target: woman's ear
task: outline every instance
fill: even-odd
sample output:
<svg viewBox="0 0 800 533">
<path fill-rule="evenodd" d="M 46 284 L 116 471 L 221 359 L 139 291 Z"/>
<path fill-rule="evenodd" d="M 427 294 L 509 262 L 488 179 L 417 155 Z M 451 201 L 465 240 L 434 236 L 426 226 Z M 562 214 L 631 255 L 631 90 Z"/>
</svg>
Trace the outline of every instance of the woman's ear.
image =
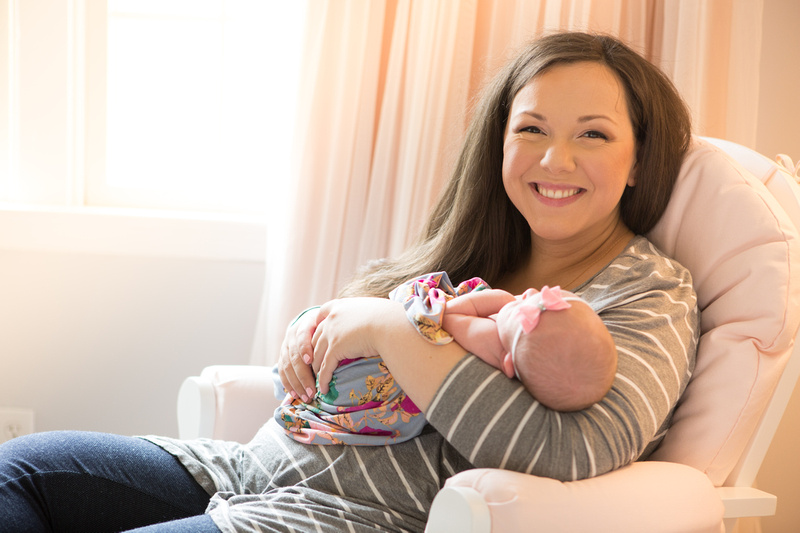
<svg viewBox="0 0 800 533">
<path fill-rule="evenodd" d="M 628 178 L 626 184 L 630 187 L 635 187 L 637 179 L 638 173 L 638 162 L 635 162 L 630 170 Z"/>
</svg>

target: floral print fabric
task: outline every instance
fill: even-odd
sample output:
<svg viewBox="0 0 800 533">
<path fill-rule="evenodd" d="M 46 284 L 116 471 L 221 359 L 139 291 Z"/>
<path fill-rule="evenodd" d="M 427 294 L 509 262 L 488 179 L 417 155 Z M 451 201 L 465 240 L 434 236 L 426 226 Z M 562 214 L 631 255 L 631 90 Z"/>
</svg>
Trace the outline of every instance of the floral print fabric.
<svg viewBox="0 0 800 533">
<path fill-rule="evenodd" d="M 383 445 L 405 441 L 419 434 L 427 422 L 419 409 L 395 382 L 388 368 L 380 357 L 343 360 L 335 371 L 327 394 L 323 395 L 319 392 L 308 403 L 287 396 L 275 412 L 274 417 L 294 440 L 309 444 Z M 437 272 L 410 280 L 392 291 L 389 298 L 403 303 L 410 320 L 424 337 L 435 344 L 445 344 L 452 341 L 452 337 L 442 330 L 441 323 L 446 301 L 472 291 L 489 287 L 481 278 L 472 278 L 454 287 L 445 272 Z"/>
<path fill-rule="evenodd" d="M 343 360 L 335 372 L 326 395 L 317 392 L 315 397 L 307 403 L 287 397 L 275 412 L 275 418 L 294 440 L 309 444 L 385 445 L 404 441 L 419 434 L 426 422 L 420 411 L 398 386 L 380 357 Z"/>
<path fill-rule="evenodd" d="M 480 278 L 476 277 L 462 282 L 456 287 L 452 284 L 446 272 L 435 272 L 405 282 L 390 293 L 390 299 L 403 303 L 409 319 L 422 336 L 434 344 L 441 345 L 451 342 L 454 338 L 442 329 L 442 319 L 447 301 L 471 292 L 490 288 L 488 284 Z"/>
</svg>

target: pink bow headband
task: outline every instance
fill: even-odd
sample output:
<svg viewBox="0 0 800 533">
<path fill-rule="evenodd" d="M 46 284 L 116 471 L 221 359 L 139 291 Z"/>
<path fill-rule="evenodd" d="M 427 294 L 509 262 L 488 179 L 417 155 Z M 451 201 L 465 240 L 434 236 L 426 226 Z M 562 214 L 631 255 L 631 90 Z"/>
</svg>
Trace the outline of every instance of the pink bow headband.
<svg viewBox="0 0 800 533">
<path fill-rule="evenodd" d="M 544 286 L 541 291 L 530 296 L 524 298 L 522 302 L 512 313 L 511 318 L 519 323 L 524 333 L 530 333 L 538 324 L 542 312 L 546 310 L 562 310 L 572 307 L 563 297 L 559 286 L 552 287 Z"/>
<path fill-rule="evenodd" d="M 577 297 L 573 296 L 563 297 L 559 286 L 552 287 L 544 286 L 540 292 L 527 296 L 528 290 L 523 296 L 523 300 L 511 314 L 510 319 L 520 323 L 514 338 L 510 354 L 513 368 L 516 376 L 520 378 L 516 363 L 516 347 L 523 333 L 529 333 L 538 325 L 542 312 L 546 310 L 563 310 L 571 307 L 567 300 L 582 301 Z"/>
</svg>

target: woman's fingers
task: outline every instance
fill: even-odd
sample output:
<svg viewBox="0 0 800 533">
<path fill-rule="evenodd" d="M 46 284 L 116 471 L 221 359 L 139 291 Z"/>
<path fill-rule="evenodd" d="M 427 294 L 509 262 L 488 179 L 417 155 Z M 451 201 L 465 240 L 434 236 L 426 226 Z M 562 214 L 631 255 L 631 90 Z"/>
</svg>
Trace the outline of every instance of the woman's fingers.
<svg viewBox="0 0 800 533">
<path fill-rule="evenodd" d="M 338 361 L 332 364 L 329 363 L 330 359 L 328 358 L 324 358 L 318 374 L 320 391 L 323 395 L 328 393 L 330 383 L 333 378 L 333 372 L 338 365 Z"/>
<path fill-rule="evenodd" d="M 329 315 L 331 308 L 331 301 L 320 308 L 316 316 L 316 321 L 315 326 L 311 340 L 311 348 L 312 360 L 310 363 L 313 372 L 318 375 L 319 370 L 328 348 L 328 338 L 324 335 L 325 329 L 325 320 Z"/>
<path fill-rule="evenodd" d="M 315 317 L 317 313 L 310 316 L 311 312 L 309 312 L 299 321 L 295 330 L 295 341 L 293 346 L 295 350 L 295 354 L 304 364 L 309 365 L 313 358 L 313 350 L 312 337 L 316 328 L 317 322 Z"/>
<path fill-rule="evenodd" d="M 278 366 L 278 370 L 281 381 L 284 387 L 293 398 L 300 399 L 304 397 L 309 398 L 310 396 L 306 389 L 306 384 L 309 379 L 313 381 L 313 375 L 309 367 L 303 363 L 296 354 L 290 356 L 288 351 L 286 355 L 281 357 Z"/>
<path fill-rule="evenodd" d="M 281 350 L 278 368 L 281 381 L 287 391 L 294 397 L 307 401 L 314 397 L 316 381 L 310 366 L 307 361 L 313 360 L 313 347 L 311 339 L 316 327 L 316 317 L 318 310 L 310 310 L 305 313 L 292 325 L 288 329 Z"/>
<path fill-rule="evenodd" d="M 320 391 L 323 395 L 329 393 L 329 385 L 333 378 L 334 370 L 338 367 L 341 357 L 336 357 L 329 349 L 328 341 L 324 334 L 320 334 L 318 338 L 315 333 L 314 353 L 315 357 L 313 367 L 317 377 Z M 316 329 L 319 331 L 324 329 L 325 324 L 324 322 Z"/>
<path fill-rule="evenodd" d="M 298 399 L 302 396 L 296 391 L 302 391 L 303 389 L 300 381 L 293 369 L 289 360 L 282 357 L 278 364 L 278 371 L 281 382 L 284 388 L 293 398 Z"/>
</svg>

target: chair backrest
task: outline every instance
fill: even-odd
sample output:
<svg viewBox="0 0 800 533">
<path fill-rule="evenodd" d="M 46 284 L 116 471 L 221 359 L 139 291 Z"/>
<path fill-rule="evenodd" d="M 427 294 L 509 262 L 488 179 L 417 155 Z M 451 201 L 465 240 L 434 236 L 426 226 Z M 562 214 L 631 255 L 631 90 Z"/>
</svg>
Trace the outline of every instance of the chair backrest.
<svg viewBox="0 0 800 533">
<path fill-rule="evenodd" d="M 667 211 L 649 236 L 656 245 L 691 270 L 701 312 L 701 335 L 695 372 L 674 415 L 672 427 L 652 459 L 684 463 L 705 472 L 715 485 L 750 485 L 759 468 L 800 371 L 800 349 L 789 366 L 800 321 L 800 190 L 792 175 L 777 164 L 751 150 L 730 142 L 697 138 L 685 160 Z"/>
</svg>

